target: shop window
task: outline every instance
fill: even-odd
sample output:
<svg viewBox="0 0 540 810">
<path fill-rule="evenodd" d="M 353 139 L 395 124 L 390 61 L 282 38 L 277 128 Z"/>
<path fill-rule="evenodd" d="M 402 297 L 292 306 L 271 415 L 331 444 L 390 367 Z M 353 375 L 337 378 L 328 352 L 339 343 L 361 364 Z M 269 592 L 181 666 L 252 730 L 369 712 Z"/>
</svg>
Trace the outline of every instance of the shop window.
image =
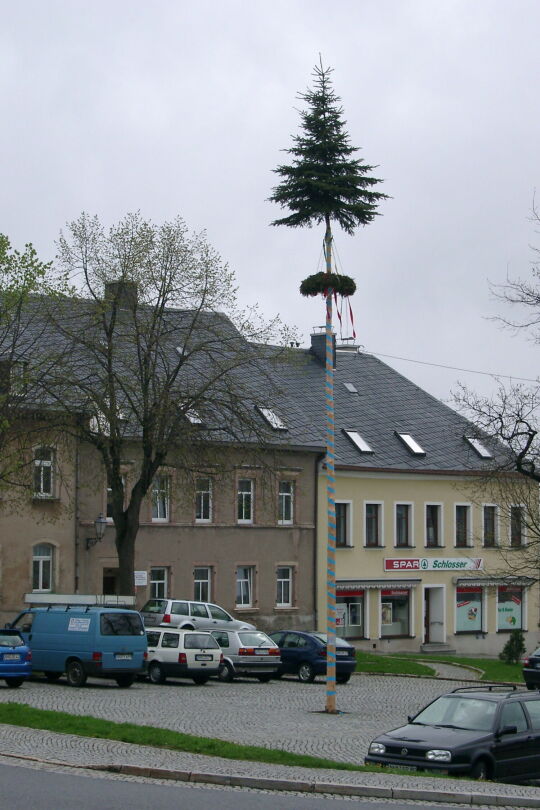
<svg viewBox="0 0 540 810">
<path fill-rule="evenodd" d="M 254 603 L 254 580 L 255 570 L 253 566 L 241 566 L 236 568 L 236 607 L 252 607 Z"/>
<path fill-rule="evenodd" d="M 208 477 L 203 478 L 198 478 L 196 482 L 195 505 L 195 521 L 198 523 L 208 523 L 212 521 L 212 480 Z"/>
<path fill-rule="evenodd" d="M 53 589 L 53 571 L 54 547 L 50 544 L 43 543 L 34 546 L 32 560 L 32 591 L 51 592 Z"/>
<path fill-rule="evenodd" d="M 237 493 L 237 523 L 253 523 L 254 479 L 239 479 Z"/>
<path fill-rule="evenodd" d="M 470 544 L 470 538 L 471 522 L 470 515 L 471 509 L 469 505 L 455 505 L 455 547 L 459 548 L 468 547 Z"/>
<path fill-rule="evenodd" d="M 170 480 L 170 476 L 159 474 L 154 477 L 152 485 L 152 521 L 157 522 L 167 522 L 169 518 Z"/>
<path fill-rule="evenodd" d="M 494 505 L 483 505 L 483 546 L 487 548 L 496 546 L 498 541 L 497 534 L 497 507 Z"/>
<path fill-rule="evenodd" d="M 412 544 L 412 528 L 411 526 L 412 508 L 410 504 L 395 504 L 395 547 L 410 547 Z"/>
<path fill-rule="evenodd" d="M 382 511 L 382 505 L 379 503 L 365 503 L 365 543 L 366 547 L 377 547 L 382 546 L 382 523 L 381 519 Z"/>
<path fill-rule="evenodd" d="M 425 511 L 426 548 L 440 547 L 442 545 L 441 528 L 441 506 L 438 504 L 426 504 Z"/>
<path fill-rule="evenodd" d="M 205 566 L 203 567 L 195 567 L 193 572 L 194 586 L 194 600 L 201 602 L 209 602 L 211 599 L 211 587 L 212 571 L 211 567 Z"/>
<path fill-rule="evenodd" d="M 291 607 L 293 604 L 293 568 L 289 566 L 279 566 L 276 571 L 276 583 L 277 587 L 276 600 L 276 607 Z"/>
<path fill-rule="evenodd" d="M 167 598 L 168 594 L 168 569 L 165 567 L 156 567 L 150 569 L 150 598 Z"/>
<path fill-rule="evenodd" d="M 523 507 L 518 505 L 510 506 L 510 545 L 513 547 L 520 547 L 524 544 L 523 529 Z"/>
<path fill-rule="evenodd" d="M 410 636 L 410 590 L 381 590 L 381 637 Z"/>
<path fill-rule="evenodd" d="M 522 619 L 523 595 L 523 589 L 519 587 L 505 586 L 499 586 L 497 593 L 497 631 L 510 631 L 516 629 L 523 629 Z"/>
<path fill-rule="evenodd" d="M 356 588 L 351 588 L 344 592 L 342 591 L 337 595 L 336 612 L 339 623 L 337 627 L 337 631 L 340 636 L 361 637 L 365 637 L 365 624 L 364 615 L 365 609 L 364 590 Z"/>
<path fill-rule="evenodd" d="M 483 593 L 482 588 L 473 586 L 456 587 L 456 633 L 475 632 L 481 632 L 483 627 L 482 604 L 482 599 Z"/>
<path fill-rule="evenodd" d="M 352 546 L 351 527 L 351 506 L 350 502 L 336 502 L 335 505 L 336 531 L 336 547 L 343 547 Z"/>
<path fill-rule="evenodd" d="M 283 480 L 279 482 L 278 503 L 278 523 L 282 525 L 291 524 L 293 523 L 294 508 L 294 482 L 289 480 Z"/>
</svg>

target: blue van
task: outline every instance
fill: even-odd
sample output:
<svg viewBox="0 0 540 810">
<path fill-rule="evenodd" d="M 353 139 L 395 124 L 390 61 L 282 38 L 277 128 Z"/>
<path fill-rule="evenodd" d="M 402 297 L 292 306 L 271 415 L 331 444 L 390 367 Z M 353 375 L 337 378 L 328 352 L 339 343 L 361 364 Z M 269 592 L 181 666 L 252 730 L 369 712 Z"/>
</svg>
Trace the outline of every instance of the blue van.
<svg viewBox="0 0 540 810">
<path fill-rule="evenodd" d="M 11 623 L 11 627 L 17 630 L 31 649 L 33 670 L 43 672 L 49 681 L 56 681 L 65 673 L 69 686 L 84 686 L 88 676 L 115 679 L 119 687 L 130 687 L 136 675 L 145 672 L 147 653 L 147 641 L 141 616 L 136 610 L 104 604 L 61 604 L 52 596 L 52 603 L 29 606 Z M 28 601 L 33 601 L 30 594 Z"/>
</svg>

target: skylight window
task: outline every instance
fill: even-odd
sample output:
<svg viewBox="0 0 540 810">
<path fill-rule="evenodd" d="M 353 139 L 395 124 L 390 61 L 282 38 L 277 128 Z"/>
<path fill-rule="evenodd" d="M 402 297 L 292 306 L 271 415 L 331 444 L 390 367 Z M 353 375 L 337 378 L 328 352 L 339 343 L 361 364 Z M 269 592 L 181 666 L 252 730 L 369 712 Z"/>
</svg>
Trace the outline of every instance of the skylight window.
<svg viewBox="0 0 540 810">
<path fill-rule="evenodd" d="M 464 438 L 480 457 L 485 459 L 494 458 L 492 454 L 484 445 L 480 440 L 474 437 L 465 436 Z"/>
<path fill-rule="evenodd" d="M 396 434 L 399 438 L 405 445 L 409 449 L 412 454 L 418 456 L 422 456 L 427 455 L 423 449 L 413 437 L 408 433 L 396 433 Z"/>
<path fill-rule="evenodd" d="M 358 393 L 358 391 L 354 384 L 347 382 L 345 382 L 344 385 L 347 390 L 352 393 Z"/>
<path fill-rule="evenodd" d="M 374 452 L 367 442 L 363 438 L 357 431 L 353 430 L 348 430 L 344 429 L 343 432 L 350 440 L 360 452 L 365 453 L 372 453 Z"/>
<path fill-rule="evenodd" d="M 287 425 L 283 421 L 272 409 L 265 407 L 258 406 L 258 410 L 270 426 L 275 430 L 288 431 Z"/>
<path fill-rule="evenodd" d="M 199 414 L 193 409 L 189 409 L 185 414 L 186 418 L 190 421 L 190 423 L 195 425 L 202 424 L 203 421 Z"/>
</svg>

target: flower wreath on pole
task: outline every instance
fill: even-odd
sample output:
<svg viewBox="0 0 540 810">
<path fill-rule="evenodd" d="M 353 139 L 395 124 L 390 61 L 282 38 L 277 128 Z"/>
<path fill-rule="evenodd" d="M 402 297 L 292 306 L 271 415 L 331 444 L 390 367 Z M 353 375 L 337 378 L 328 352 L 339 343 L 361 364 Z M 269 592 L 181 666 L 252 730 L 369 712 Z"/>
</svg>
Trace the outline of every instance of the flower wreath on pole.
<svg viewBox="0 0 540 810">
<path fill-rule="evenodd" d="M 319 294 L 327 295 L 327 292 L 330 288 L 335 293 L 343 297 L 348 297 L 353 295 L 356 290 L 356 283 L 351 277 L 344 275 L 339 275 L 334 273 L 320 272 L 313 275 L 309 276 L 301 282 L 300 289 L 301 294 L 306 297 L 313 297 Z"/>
</svg>

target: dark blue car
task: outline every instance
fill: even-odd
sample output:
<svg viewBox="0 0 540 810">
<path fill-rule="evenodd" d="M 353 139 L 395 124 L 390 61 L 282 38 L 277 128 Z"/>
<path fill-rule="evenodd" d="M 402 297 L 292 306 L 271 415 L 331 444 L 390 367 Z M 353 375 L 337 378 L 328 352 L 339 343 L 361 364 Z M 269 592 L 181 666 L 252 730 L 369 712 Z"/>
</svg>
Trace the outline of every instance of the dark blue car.
<svg viewBox="0 0 540 810">
<path fill-rule="evenodd" d="M 28 679 L 32 671 L 32 658 L 30 650 L 17 630 L 9 629 L 0 629 L 0 679 L 4 679 L 8 687 L 13 688 L 20 687 L 25 679 Z"/>
<path fill-rule="evenodd" d="M 281 664 L 278 676 L 288 673 L 297 674 L 300 681 L 307 683 L 312 683 L 317 675 L 326 675 L 327 650 L 326 646 L 327 638 L 326 633 L 287 630 L 269 634 L 271 639 L 277 643 L 281 651 Z M 355 648 L 344 639 L 336 638 L 336 680 L 338 684 L 344 684 L 348 682 L 356 667 Z"/>
</svg>

